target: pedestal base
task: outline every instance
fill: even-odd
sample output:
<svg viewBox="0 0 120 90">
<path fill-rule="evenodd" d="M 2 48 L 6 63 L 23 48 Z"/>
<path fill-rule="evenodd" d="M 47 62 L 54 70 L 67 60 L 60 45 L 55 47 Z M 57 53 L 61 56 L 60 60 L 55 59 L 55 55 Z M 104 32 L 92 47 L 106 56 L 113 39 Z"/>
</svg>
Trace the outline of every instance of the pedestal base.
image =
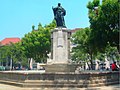
<svg viewBox="0 0 120 90">
<path fill-rule="evenodd" d="M 46 65 L 45 67 L 45 71 L 48 72 L 75 72 L 75 70 L 77 67 L 77 65 L 73 64 L 53 64 L 49 65 Z"/>
</svg>

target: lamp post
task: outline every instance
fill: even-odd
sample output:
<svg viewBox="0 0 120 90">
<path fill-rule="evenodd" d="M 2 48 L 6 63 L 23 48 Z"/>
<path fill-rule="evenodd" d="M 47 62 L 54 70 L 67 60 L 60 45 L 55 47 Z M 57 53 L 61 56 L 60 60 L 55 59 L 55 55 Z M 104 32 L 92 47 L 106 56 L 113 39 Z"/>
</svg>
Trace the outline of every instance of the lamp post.
<svg viewBox="0 0 120 90">
<path fill-rule="evenodd" d="M 10 63 L 10 72 L 12 69 L 12 56 L 11 54 Z"/>
</svg>

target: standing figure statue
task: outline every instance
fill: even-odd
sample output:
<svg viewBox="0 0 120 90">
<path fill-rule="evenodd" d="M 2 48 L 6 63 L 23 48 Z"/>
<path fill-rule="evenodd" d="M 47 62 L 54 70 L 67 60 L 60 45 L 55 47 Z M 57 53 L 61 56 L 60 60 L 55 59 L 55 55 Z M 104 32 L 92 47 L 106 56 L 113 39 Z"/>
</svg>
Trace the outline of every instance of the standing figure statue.
<svg viewBox="0 0 120 90">
<path fill-rule="evenodd" d="M 59 27 L 67 27 L 65 25 L 64 16 L 66 15 L 66 11 L 65 10 L 61 5 L 62 4 L 58 3 L 58 6 L 54 8 L 52 7 L 54 15 L 54 18 L 56 22 L 58 28 Z"/>
</svg>

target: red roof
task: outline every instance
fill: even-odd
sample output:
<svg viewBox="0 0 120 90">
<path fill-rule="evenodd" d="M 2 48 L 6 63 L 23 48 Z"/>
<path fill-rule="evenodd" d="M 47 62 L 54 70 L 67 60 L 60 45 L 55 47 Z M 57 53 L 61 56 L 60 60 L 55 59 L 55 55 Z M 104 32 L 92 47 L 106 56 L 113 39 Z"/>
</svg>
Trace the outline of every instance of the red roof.
<svg viewBox="0 0 120 90">
<path fill-rule="evenodd" d="M 7 38 L 3 39 L 0 43 L 2 45 L 7 45 L 11 43 L 15 43 L 20 42 L 20 38 Z"/>
</svg>

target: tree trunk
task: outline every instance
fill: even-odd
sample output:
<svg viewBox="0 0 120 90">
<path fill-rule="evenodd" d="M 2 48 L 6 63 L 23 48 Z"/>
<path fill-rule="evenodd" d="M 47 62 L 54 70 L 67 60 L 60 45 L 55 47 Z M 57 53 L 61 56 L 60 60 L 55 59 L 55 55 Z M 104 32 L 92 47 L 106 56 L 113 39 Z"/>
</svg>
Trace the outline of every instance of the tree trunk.
<svg viewBox="0 0 120 90">
<path fill-rule="evenodd" d="M 92 58 L 93 60 L 92 54 L 90 54 L 90 60 L 91 66 L 91 70 L 93 70 L 93 63 Z"/>
<path fill-rule="evenodd" d="M 91 67 L 88 63 L 87 61 L 88 68 L 90 71 Z"/>
</svg>

